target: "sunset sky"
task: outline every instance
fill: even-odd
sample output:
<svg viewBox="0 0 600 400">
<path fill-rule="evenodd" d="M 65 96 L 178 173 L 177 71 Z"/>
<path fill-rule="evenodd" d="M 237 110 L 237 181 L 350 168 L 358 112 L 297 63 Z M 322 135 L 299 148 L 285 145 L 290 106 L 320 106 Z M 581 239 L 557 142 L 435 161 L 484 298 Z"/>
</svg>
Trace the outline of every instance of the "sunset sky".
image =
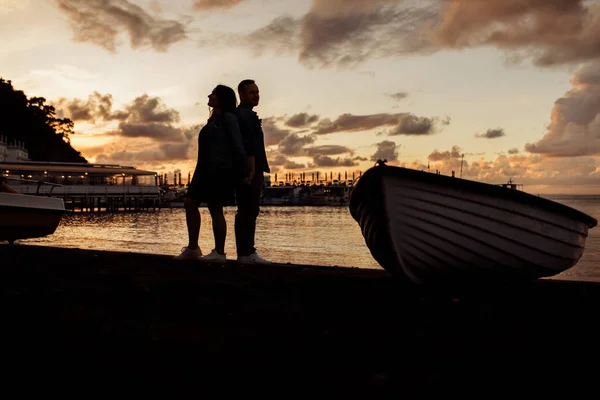
<svg viewBox="0 0 600 400">
<path fill-rule="evenodd" d="M 62 115 L 76 121 L 71 144 L 91 162 L 130 165 L 166 174 L 178 170 L 185 176 L 195 166 L 197 133 L 208 117 L 207 96 L 219 82 L 235 88 L 241 79 L 254 78 L 261 91 L 261 104 L 255 109 L 263 119 L 270 164 L 280 179 L 286 172 L 356 172 L 370 168 L 378 158 L 407 167 L 439 169 L 443 175 L 459 170 L 464 153 L 463 178 L 503 184 L 511 177 L 532 193 L 600 193 L 600 1 L 563 0 L 0 0 L 0 76 L 30 96 L 44 96 Z"/>
</svg>

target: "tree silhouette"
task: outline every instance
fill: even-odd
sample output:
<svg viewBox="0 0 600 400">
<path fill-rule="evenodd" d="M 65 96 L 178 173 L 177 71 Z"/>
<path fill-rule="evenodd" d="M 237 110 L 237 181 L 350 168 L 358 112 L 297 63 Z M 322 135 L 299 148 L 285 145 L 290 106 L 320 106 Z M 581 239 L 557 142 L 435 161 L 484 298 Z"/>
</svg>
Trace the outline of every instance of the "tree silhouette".
<svg viewBox="0 0 600 400">
<path fill-rule="evenodd" d="M 28 99 L 24 92 L 15 90 L 10 80 L 5 80 L 0 77 L 0 135 L 7 137 L 9 141 L 16 140 L 24 143 L 28 151 L 30 159 L 36 161 L 75 162 L 88 162 L 80 153 L 71 147 L 69 137 L 73 132 L 74 122 L 67 118 L 57 118 L 55 107 L 46 104 L 46 99 L 42 97 L 33 97 Z"/>
</svg>

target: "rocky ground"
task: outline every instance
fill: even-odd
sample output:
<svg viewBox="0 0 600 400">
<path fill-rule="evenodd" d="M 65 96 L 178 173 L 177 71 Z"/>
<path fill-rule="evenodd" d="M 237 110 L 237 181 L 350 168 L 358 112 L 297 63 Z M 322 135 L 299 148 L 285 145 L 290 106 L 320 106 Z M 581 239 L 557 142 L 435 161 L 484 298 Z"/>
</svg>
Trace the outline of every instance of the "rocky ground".
<svg viewBox="0 0 600 400">
<path fill-rule="evenodd" d="M 50 375 L 105 388 L 138 382 L 141 388 L 167 387 L 195 397 L 212 387 L 222 393 L 239 390 L 248 395 L 278 389 L 284 398 L 297 392 L 349 394 L 385 394 L 462 393 L 469 391 L 488 394 L 506 390 L 521 394 L 522 388 L 553 391 L 556 385 L 580 388 L 597 377 L 600 291 L 599 283 L 546 280 L 494 287 L 428 289 L 408 286 L 394 280 L 385 271 L 294 265 L 250 266 L 229 262 L 225 265 L 210 265 L 192 261 L 177 261 L 168 256 L 108 252 L 23 245 L 0 245 L 0 286 L 2 322 L 2 360 L 11 372 L 4 380 L 27 377 L 29 383 Z"/>
</svg>

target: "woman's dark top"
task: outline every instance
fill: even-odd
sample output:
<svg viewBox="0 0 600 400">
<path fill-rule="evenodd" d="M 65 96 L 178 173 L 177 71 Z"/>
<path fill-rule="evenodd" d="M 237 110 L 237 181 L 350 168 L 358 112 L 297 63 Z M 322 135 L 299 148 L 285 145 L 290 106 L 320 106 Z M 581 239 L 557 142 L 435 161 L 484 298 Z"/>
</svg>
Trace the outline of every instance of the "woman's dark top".
<svg viewBox="0 0 600 400">
<path fill-rule="evenodd" d="M 198 202 L 223 206 L 235 204 L 235 185 L 250 173 L 237 118 L 233 113 L 225 113 L 221 119 L 211 119 L 201 130 L 198 136 L 198 157 L 194 174 L 186 195 Z"/>
</svg>

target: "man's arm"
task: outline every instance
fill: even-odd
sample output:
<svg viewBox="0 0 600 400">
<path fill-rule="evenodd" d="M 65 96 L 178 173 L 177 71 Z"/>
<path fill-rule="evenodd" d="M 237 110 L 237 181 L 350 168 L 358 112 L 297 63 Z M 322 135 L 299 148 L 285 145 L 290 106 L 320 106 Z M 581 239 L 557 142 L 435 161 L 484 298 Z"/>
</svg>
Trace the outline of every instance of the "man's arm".
<svg viewBox="0 0 600 400">
<path fill-rule="evenodd" d="M 248 160 L 248 164 L 250 172 L 249 176 L 249 180 L 253 179 L 255 172 L 255 163 L 257 132 L 259 121 L 257 116 L 253 113 L 241 112 L 237 115 L 246 153 Z"/>
</svg>

